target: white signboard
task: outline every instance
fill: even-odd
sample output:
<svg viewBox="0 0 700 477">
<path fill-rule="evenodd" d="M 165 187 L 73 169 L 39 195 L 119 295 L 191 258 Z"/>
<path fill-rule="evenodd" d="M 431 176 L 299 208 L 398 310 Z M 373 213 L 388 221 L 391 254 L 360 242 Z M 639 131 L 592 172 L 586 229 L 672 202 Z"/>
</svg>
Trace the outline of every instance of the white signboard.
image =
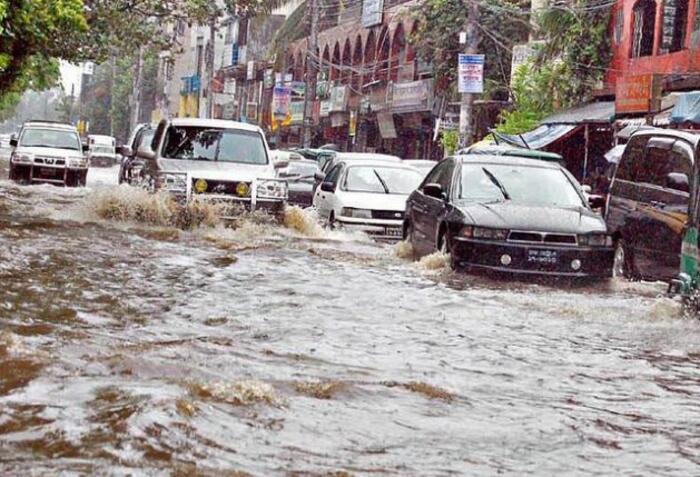
<svg viewBox="0 0 700 477">
<path fill-rule="evenodd" d="M 90 62 L 87 62 L 83 64 L 83 74 L 87 76 L 92 76 L 94 73 L 94 63 Z"/>
<path fill-rule="evenodd" d="M 459 93 L 483 93 L 484 86 L 483 82 L 484 68 L 484 63 L 485 59 L 484 55 L 475 55 L 459 54 L 458 63 L 458 89 Z"/>
<path fill-rule="evenodd" d="M 254 61 L 248 61 L 247 66 L 247 80 L 253 80 L 255 75 Z"/>
<path fill-rule="evenodd" d="M 383 0 L 363 0 L 362 5 L 362 25 L 365 29 L 382 23 L 383 18 L 384 2 Z"/>
</svg>

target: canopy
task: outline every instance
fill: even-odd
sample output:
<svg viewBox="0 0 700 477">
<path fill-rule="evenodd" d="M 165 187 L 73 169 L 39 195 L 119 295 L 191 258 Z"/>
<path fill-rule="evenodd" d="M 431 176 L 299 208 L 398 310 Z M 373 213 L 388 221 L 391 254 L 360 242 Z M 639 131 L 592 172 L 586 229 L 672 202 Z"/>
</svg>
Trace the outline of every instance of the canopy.
<svg viewBox="0 0 700 477">
<path fill-rule="evenodd" d="M 670 119 L 670 124 L 680 124 L 689 122 L 696 124 L 700 124 L 700 91 L 695 91 L 682 94 L 678 96 L 678 99 L 672 111 Z"/>
<path fill-rule="evenodd" d="M 499 143 L 504 142 L 519 147 L 530 149 L 541 149 L 549 145 L 562 138 L 573 131 L 578 126 L 567 124 L 554 124 L 550 125 L 543 125 L 531 131 L 518 135 L 513 135 L 505 134 L 494 131 L 492 132 Z"/>
<path fill-rule="evenodd" d="M 615 112 L 615 106 L 613 101 L 606 102 L 593 102 L 573 107 L 556 113 L 542 120 L 540 124 L 571 124 L 600 123 L 609 124 L 614 116 Z"/>
</svg>

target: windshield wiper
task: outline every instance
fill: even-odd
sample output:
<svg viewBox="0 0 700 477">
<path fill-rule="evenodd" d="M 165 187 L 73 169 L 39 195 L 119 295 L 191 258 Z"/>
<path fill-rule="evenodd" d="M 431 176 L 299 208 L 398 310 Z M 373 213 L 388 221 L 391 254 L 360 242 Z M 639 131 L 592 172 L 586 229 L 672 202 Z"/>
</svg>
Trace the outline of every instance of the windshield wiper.
<svg viewBox="0 0 700 477">
<path fill-rule="evenodd" d="M 386 194 L 390 194 L 390 191 L 386 183 L 385 182 L 376 170 L 373 170 L 374 173 L 376 177 L 377 177 L 385 191 Z"/>
<path fill-rule="evenodd" d="M 484 167 L 482 167 L 482 169 L 489 179 L 494 185 L 498 187 L 503 196 L 505 200 L 510 200 L 510 197 L 508 193 L 503 185 L 496 177 L 493 173 Z"/>
</svg>

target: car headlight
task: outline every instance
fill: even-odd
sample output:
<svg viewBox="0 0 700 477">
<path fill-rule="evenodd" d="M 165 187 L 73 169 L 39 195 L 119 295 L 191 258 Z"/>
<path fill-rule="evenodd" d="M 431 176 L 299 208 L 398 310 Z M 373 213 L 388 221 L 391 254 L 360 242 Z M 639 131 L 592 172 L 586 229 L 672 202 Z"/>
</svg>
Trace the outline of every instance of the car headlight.
<svg viewBox="0 0 700 477">
<path fill-rule="evenodd" d="M 372 219 L 372 211 L 367 209 L 361 209 L 345 207 L 341 209 L 341 216 L 362 219 Z"/>
<path fill-rule="evenodd" d="M 462 228 L 460 234 L 462 237 L 479 239 L 490 240 L 503 241 L 507 239 L 509 230 L 504 229 L 488 228 L 482 227 L 466 226 Z"/>
<path fill-rule="evenodd" d="M 256 195 L 260 198 L 283 199 L 283 200 L 287 198 L 287 184 L 285 181 L 275 180 L 260 180 L 257 184 Z"/>
<path fill-rule="evenodd" d="M 67 161 L 67 166 L 70 168 L 82 168 L 87 167 L 88 161 L 86 158 L 69 158 Z"/>
<path fill-rule="evenodd" d="M 603 247 L 613 247 L 613 240 L 612 236 L 604 234 L 587 234 L 585 235 L 579 235 L 578 240 L 578 244 L 582 246 Z"/>
<path fill-rule="evenodd" d="M 161 173 L 158 177 L 157 183 L 156 184 L 157 188 L 162 188 L 167 190 L 184 191 L 187 189 L 186 173 Z"/>
<path fill-rule="evenodd" d="M 15 153 L 11 157 L 11 162 L 21 164 L 30 164 L 32 163 L 34 158 L 33 154 L 20 153 L 20 154 Z"/>
</svg>

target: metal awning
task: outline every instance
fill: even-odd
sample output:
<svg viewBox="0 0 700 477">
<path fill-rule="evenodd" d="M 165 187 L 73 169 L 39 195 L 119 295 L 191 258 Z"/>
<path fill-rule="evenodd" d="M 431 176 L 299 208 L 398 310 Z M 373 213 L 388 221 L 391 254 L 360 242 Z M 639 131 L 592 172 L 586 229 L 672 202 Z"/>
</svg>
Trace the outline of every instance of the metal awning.
<svg viewBox="0 0 700 477">
<path fill-rule="evenodd" d="M 679 94 L 678 99 L 670 115 L 670 124 L 680 124 L 687 123 L 700 124 L 700 90 L 691 92 Z"/>
<path fill-rule="evenodd" d="M 518 135 L 513 135 L 505 134 L 494 131 L 492 132 L 499 143 L 504 142 L 518 147 L 530 149 L 541 149 L 553 143 L 569 134 L 581 126 L 566 124 L 557 124 L 553 125 L 544 125 L 540 126 L 534 130 Z"/>
<path fill-rule="evenodd" d="M 594 102 L 581 105 L 558 112 L 542 120 L 540 124 L 564 124 L 577 125 L 589 123 L 596 123 L 607 124 L 611 123 L 615 113 L 615 104 L 611 101 L 605 102 Z"/>
</svg>

